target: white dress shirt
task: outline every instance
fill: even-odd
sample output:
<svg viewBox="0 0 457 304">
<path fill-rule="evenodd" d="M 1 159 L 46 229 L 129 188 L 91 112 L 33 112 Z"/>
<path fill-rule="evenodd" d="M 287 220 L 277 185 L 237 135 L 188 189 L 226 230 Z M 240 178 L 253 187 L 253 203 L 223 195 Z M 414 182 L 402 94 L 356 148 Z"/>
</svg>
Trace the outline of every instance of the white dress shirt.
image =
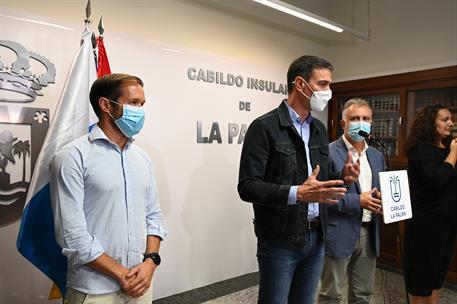
<svg viewBox="0 0 457 304">
<path fill-rule="evenodd" d="M 363 140 L 364 147 L 361 153 L 359 154 L 356 149 L 346 138 L 346 133 L 342 137 L 342 138 L 348 150 L 348 152 L 352 154 L 352 159 L 354 163 L 359 159 L 360 161 L 360 174 L 358 180 L 360 187 L 361 193 L 369 191 L 372 189 L 372 173 L 370 165 L 367 156 L 366 152 L 368 148 L 368 144 Z M 362 222 L 370 222 L 372 215 L 371 211 L 363 209 Z"/>
</svg>

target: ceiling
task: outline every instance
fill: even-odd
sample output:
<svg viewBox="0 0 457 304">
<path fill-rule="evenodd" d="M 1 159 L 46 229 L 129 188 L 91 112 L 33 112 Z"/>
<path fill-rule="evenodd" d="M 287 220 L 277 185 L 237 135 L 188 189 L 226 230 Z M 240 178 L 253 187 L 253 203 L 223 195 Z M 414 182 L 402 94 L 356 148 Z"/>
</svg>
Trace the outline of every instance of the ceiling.
<svg viewBox="0 0 457 304">
<path fill-rule="evenodd" d="M 322 43 L 326 43 L 347 41 L 355 38 L 348 33 L 338 33 L 322 27 L 268 7 L 250 0 L 233 0 L 229 1 L 225 0 L 196 0 L 199 4 L 218 10 L 237 15 L 273 28 L 281 29 L 307 39 L 315 40 Z M 370 0 L 282 0 L 285 2 L 330 20 L 361 32 L 368 32 L 368 16 L 367 11 Z"/>
</svg>

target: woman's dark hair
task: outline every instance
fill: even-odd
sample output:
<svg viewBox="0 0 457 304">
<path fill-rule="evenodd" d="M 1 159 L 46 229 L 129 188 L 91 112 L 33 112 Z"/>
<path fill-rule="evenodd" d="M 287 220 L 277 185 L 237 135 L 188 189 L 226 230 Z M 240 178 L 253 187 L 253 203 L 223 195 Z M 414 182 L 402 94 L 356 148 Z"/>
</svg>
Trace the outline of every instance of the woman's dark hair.
<svg viewBox="0 0 457 304">
<path fill-rule="evenodd" d="M 428 143 L 436 146 L 439 142 L 439 135 L 436 129 L 436 120 L 439 110 L 448 108 L 440 104 L 436 104 L 434 105 L 428 105 L 422 108 L 417 115 L 412 125 L 410 134 L 407 139 L 405 150 L 408 155 L 410 151 L 417 143 Z M 444 142 L 445 146 L 449 146 L 450 141 L 452 137 L 448 137 Z"/>
</svg>

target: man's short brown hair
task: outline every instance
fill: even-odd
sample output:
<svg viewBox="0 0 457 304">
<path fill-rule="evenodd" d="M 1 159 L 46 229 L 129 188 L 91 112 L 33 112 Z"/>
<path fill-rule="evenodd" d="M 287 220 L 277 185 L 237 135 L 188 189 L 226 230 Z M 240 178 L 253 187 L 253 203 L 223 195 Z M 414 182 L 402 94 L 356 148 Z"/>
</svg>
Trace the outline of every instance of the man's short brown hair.
<svg viewBox="0 0 457 304">
<path fill-rule="evenodd" d="M 112 73 L 97 79 L 93 84 L 90 91 L 90 102 L 92 106 L 97 117 L 100 117 L 99 98 L 104 97 L 116 101 L 123 93 L 123 87 L 131 85 L 140 85 L 142 88 L 144 84 L 140 78 L 131 75 L 118 73 Z"/>
</svg>

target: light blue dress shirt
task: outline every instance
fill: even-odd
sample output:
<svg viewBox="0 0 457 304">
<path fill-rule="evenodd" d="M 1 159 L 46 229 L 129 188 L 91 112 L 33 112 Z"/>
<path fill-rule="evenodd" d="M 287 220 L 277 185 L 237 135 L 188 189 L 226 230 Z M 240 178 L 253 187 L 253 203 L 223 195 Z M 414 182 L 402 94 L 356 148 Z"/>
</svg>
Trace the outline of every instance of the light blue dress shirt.
<svg viewBox="0 0 457 304">
<path fill-rule="evenodd" d="M 56 240 L 62 248 L 62 252 L 68 259 L 67 286 L 87 294 L 102 294 L 116 291 L 121 288 L 115 280 L 85 265 L 105 253 L 127 268 L 131 268 L 141 263 L 146 249 L 147 235 L 154 235 L 163 239 L 166 233 L 163 223 L 163 218 L 159 204 L 156 182 L 153 173 L 151 161 L 145 152 L 129 141 L 121 151 L 115 143 L 110 141 L 98 126 L 94 126 L 91 132 L 69 144 L 56 154 L 50 163 L 51 198 L 54 216 Z"/>
<path fill-rule="evenodd" d="M 284 101 L 287 106 L 293 125 L 302 139 L 303 141 L 306 153 L 307 165 L 308 176 L 310 176 L 313 170 L 311 165 L 309 147 L 308 147 L 310 135 L 310 124 L 312 120 L 311 112 L 306 119 L 302 120 L 292 107 L 289 106 L 286 101 Z M 313 219 L 319 216 L 319 203 L 308 203 L 308 219 Z M 291 205 L 297 204 L 297 190 L 298 186 L 292 186 L 289 193 L 288 204 Z"/>
</svg>

